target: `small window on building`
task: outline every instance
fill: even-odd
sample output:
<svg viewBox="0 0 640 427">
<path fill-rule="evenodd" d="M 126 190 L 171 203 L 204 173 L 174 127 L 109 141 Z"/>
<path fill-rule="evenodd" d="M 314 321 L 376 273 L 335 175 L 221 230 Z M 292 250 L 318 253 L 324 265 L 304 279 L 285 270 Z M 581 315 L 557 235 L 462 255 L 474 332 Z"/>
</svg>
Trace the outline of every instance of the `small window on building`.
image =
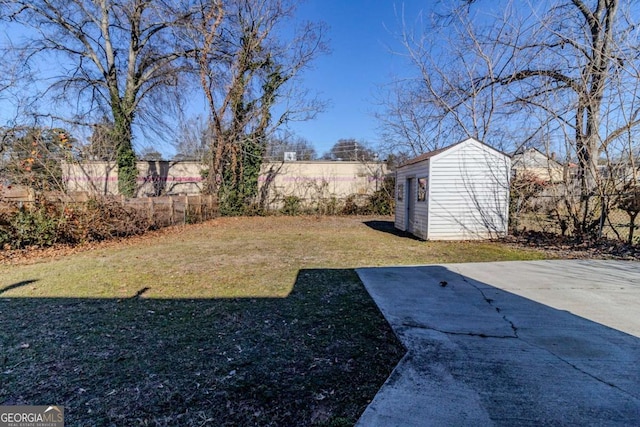
<svg viewBox="0 0 640 427">
<path fill-rule="evenodd" d="M 398 201 L 402 201 L 403 200 L 404 192 L 404 184 L 400 183 L 397 186 L 397 199 Z"/>
<path fill-rule="evenodd" d="M 426 201 L 427 185 L 427 178 L 425 177 L 423 178 L 418 178 L 418 184 L 417 201 L 422 202 Z"/>
</svg>

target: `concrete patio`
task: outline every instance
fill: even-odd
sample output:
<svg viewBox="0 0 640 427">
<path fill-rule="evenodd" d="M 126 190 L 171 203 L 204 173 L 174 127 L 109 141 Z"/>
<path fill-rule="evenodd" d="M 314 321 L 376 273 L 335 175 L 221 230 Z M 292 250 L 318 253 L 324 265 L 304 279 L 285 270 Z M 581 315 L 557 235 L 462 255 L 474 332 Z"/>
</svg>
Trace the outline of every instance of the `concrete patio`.
<svg viewBox="0 0 640 427">
<path fill-rule="evenodd" d="M 407 353 L 361 417 L 359 426 L 564 425 L 640 425 L 640 263 L 620 261 L 561 260 L 549 261 L 480 263 L 358 269 L 358 275 L 407 349 Z"/>
</svg>

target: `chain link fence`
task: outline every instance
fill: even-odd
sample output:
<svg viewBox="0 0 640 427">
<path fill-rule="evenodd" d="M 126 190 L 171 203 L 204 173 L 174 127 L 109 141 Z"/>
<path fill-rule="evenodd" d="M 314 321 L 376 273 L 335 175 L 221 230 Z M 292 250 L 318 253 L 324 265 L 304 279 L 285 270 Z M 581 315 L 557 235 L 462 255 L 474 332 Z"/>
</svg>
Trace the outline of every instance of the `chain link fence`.
<svg viewBox="0 0 640 427">
<path fill-rule="evenodd" d="M 566 236 L 587 235 L 592 238 L 601 239 L 613 239 L 632 244 L 640 244 L 640 235 L 637 231 L 640 226 L 640 194 L 627 192 L 585 197 L 574 196 L 540 195 L 529 197 L 520 197 L 512 194 L 510 210 L 510 228 L 512 233 L 516 234 L 530 231 L 556 234 Z"/>
</svg>

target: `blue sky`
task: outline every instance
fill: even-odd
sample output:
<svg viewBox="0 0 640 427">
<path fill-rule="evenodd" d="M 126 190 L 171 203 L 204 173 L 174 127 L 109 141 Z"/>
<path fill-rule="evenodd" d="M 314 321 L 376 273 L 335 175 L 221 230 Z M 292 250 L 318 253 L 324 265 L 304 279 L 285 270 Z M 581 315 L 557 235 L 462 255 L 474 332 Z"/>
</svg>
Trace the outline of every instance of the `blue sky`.
<svg viewBox="0 0 640 427">
<path fill-rule="evenodd" d="M 328 108 L 313 121 L 291 123 L 290 128 L 295 134 L 309 140 L 320 156 L 341 138 L 353 138 L 367 143 L 374 147 L 378 141 L 377 123 L 373 115 L 376 105 L 376 91 L 379 86 L 391 82 L 396 74 L 406 73 L 406 61 L 392 50 L 400 51 L 396 38 L 401 29 L 399 21 L 403 8 L 408 21 L 413 21 L 421 8 L 428 7 L 428 1 L 420 0 L 397 1 L 391 0 L 301 0 L 295 19 L 310 21 L 322 21 L 327 24 L 330 53 L 320 56 L 312 64 L 312 68 L 302 74 L 302 85 L 311 92 L 315 92 L 328 103 Z M 7 36 L 19 42 L 23 31 L 11 26 L 4 26 L 0 41 L 4 44 Z M 0 118 L 3 122 L 13 118 L 10 108 L 0 100 Z M 155 142 L 158 149 L 170 157 L 174 151 L 171 145 Z M 138 146 L 148 145 L 144 135 L 137 135 L 136 140 Z"/>
<path fill-rule="evenodd" d="M 295 123 L 290 127 L 293 131 L 311 142 L 319 154 L 325 153 L 339 138 L 354 138 L 375 145 L 378 141 L 376 121 L 372 114 L 376 108 L 376 91 L 378 86 L 392 81 L 394 75 L 400 74 L 406 67 L 406 61 L 392 51 L 399 51 L 395 35 L 401 31 L 399 21 L 403 6 L 408 20 L 413 22 L 425 1 L 396 2 L 389 0 L 312 0 L 301 4 L 297 15 L 300 19 L 323 21 L 328 24 L 331 52 L 315 60 L 313 69 L 305 72 L 303 80 L 305 87 L 320 93 L 321 97 L 329 101 L 329 107 L 313 121 Z"/>
</svg>

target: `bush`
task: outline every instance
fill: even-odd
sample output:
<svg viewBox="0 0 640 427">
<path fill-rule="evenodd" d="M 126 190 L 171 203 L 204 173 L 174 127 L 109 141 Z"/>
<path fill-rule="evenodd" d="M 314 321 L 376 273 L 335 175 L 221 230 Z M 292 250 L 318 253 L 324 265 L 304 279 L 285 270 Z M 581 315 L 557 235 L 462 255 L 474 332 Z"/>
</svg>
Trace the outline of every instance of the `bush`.
<svg viewBox="0 0 640 427">
<path fill-rule="evenodd" d="M 79 216 L 79 223 L 82 234 L 79 236 L 81 240 L 96 241 L 117 237 L 124 237 L 134 235 L 141 234 L 151 229 L 156 228 L 152 220 L 148 217 L 147 213 L 124 205 L 117 201 L 106 199 L 90 199 L 86 205 L 86 210 L 78 212 Z"/>
<path fill-rule="evenodd" d="M 344 204 L 341 211 L 341 214 L 346 215 L 357 215 L 361 213 L 361 209 L 359 205 L 357 204 L 355 195 L 349 195 L 345 200 Z"/>
<path fill-rule="evenodd" d="M 118 202 L 106 199 L 91 199 L 85 204 L 73 207 L 52 203 L 45 200 L 37 200 L 32 207 L 22 207 L 11 212 L 4 213 L 0 218 L 0 247 L 18 249 L 31 246 L 42 247 L 52 246 L 56 243 L 76 243 L 88 241 L 96 241 L 119 237 L 141 234 L 153 228 L 152 222 L 145 213 L 130 207 L 125 206 Z"/>
<path fill-rule="evenodd" d="M 339 213 L 339 204 L 338 199 L 334 196 L 331 197 L 319 199 L 316 208 L 315 213 L 319 215 L 335 215 Z"/>
<path fill-rule="evenodd" d="M 364 208 L 367 214 L 376 215 L 391 215 L 394 213 L 395 205 L 395 201 L 393 195 L 388 192 L 384 189 L 380 189 L 373 193 L 368 199 L 367 204 Z"/>
<path fill-rule="evenodd" d="M 301 212 L 301 207 L 302 201 L 299 197 L 295 196 L 286 196 L 283 200 L 283 206 L 281 209 L 281 213 L 288 215 L 299 215 Z"/>
<path fill-rule="evenodd" d="M 269 214 L 268 213 L 263 206 L 262 206 L 258 203 L 252 203 L 244 207 L 243 215 L 248 216 L 266 216 Z"/>
<path fill-rule="evenodd" d="M 2 245 L 9 245 L 13 247 L 40 246 L 50 246 L 56 243 L 59 237 L 57 232 L 60 220 L 54 214 L 46 205 L 40 205 L 32 210 L 21 208 L 11 217 L 9 218 L 0 235 Z"/>
<path fill-rule="evenodd" d="M 384 180 L 381 187 L 372 194 L 368 199 L 365 209 L 367 214 L 378 215 L 392 215 L 395 210 L 395 176 L 391 175 L 387 175 Z"/>
<path fill-rule="evenodd" d="M 0 225 L 0 250 L 7 245 L 8 245 L 11 240 L 11 235 L 7 227 Z"/>
</svg>

